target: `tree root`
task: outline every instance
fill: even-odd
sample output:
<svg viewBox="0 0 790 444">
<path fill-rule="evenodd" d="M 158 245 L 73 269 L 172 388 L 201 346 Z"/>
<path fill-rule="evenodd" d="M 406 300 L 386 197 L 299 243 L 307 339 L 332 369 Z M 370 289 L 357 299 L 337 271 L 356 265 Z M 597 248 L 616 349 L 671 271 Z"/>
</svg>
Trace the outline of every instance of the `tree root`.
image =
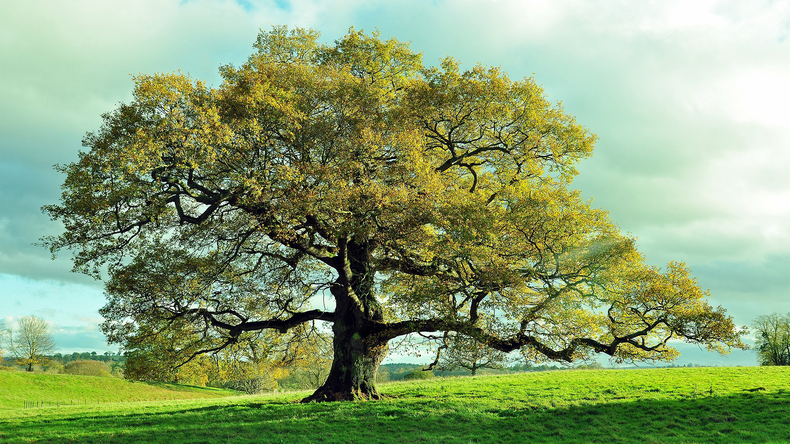
<svg viewBox="0 0 790 444">
<path fill-rule="evenodd" d="M 350 391 L 333 391 L 328 389 L 320 388 L 313 394 L 301 400 L 301 403 L 320 402 L 356 401 L 360 401 L 377 400 L 381 399 L 381 395 L 376 390 L 372 393 L 366 393 L 358 390 Z"/>
</svg>

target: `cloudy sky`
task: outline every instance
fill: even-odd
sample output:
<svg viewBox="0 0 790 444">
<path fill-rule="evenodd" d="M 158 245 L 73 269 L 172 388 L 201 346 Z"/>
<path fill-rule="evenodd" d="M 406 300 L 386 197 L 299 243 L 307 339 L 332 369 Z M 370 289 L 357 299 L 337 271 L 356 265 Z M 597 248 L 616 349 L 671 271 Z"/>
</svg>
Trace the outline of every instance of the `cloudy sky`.
<svg viewBox="0 0 790 444">
<path fill-rule="evenodd" d="M 0 319 L 12 327 L 20 316 L 36 315 L 50 321 L 62 352 L 118 350 L 107 345 L 98 329 L 103 298 L 101 283 L 70 273 L 70 260 L 64 255 L 53 261 L 45 249 L 31 245 L 40 237 L 59 233 L 61 227 L 40 213 L 40 206 L 57 202 L 63 178 L 51 165 L 76 161 L 82 135 L 100 127 L 100 114 L 131 98 L 132 74 L 180 71 L 217 86 L 219 65 L 242 63 L 251 52 L 258 30 L 281 24 L 315 28 L 327 42 L 342 37 L 351 26 L 409 42 L 430 66 L 449 54 L 468 68 L 477 63 L 502 67 L 513 79 L 534 75 L 553 101 L 561 101 L 566 110 L 600 137 L 594 157 L 583 162 L 575 185 L 599 207 L 607 209 L 624 231 L 636 236 L 650 263 L 662 265 L 671 260 L 684 260 L 712 296 L 711 304 L 724 306 L 740 325 L 750 324 L 757 315 L 790 310 L 790 2 L 763 0 L 712 1 L 702 0 L 397 0 L 274 0 L 79 0 L 55 2 L 40 0 L 0 0 Z M 725 358 L 684 346 L 678 364 L 756 365 L 753 352 L 739 352 Z"/>
</svg>

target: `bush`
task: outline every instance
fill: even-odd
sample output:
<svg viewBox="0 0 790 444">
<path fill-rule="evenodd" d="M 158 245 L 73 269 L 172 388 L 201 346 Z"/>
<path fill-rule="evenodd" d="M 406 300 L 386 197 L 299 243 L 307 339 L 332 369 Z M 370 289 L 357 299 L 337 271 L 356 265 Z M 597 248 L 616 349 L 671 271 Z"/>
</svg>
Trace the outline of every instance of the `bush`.
<svg viewBox="0 0 790 444">
<path fill-rule="evenodd" d="M 268 375 L 261 375 L 254 377 L 229 381 L 227 381 L 221 385 L 222 387 L 250 394 L 255 394 L 263 392 L 270 392 L 276 390 L 278 387 L 278 383 Z"/>
<path fill-rule="evenodd" d="M 42 370 L 47 373 L 62 373 L 62 372 L 64 365 L 59 362 L 55 360 L 49 360 L 47 363 L 42 366 Z"/>
<path fill-rule="evenodd" d="M 403 380 L 417 380 L 430 379 L 435 377 L 433 371 L 427 370 L 429 371 L 424 371 L 420 369 L 416 369 L 408 373 L 403 376 Z"/>
<path fill-rule="evenodd" d="M 94 376 L 107 377 L 112 376 L 110 368 L 106 363 L 98 361 L 86 360 L 78 360 L 67 363 L 62 369 L 61 373 L 66 374 L 88 376 Z"/>
</svg>

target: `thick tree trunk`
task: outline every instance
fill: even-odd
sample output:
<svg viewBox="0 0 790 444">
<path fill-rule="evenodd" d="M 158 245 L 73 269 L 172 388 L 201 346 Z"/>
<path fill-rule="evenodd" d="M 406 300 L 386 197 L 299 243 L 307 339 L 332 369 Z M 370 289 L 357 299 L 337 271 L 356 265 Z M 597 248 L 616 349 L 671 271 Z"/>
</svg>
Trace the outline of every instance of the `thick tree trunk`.
<svg viewBox="0 0 790 444">
<path fill-rule="evenodd" d="M 379 399 L 380 395 L 376 387 L 376 376 L 379 365 L 388 353 L 388 341 L 379 339 L 371 331 L 371 326 L 383 320 L 383 310 L 373 294 L 374 273 L 370 269 L 370 245 L 365 242 L 357 242 L 349 241 L 345 249 L 347 260 L 338 270 L 339 276 L 331 291 L 336 300 L 335 317 L 333 328 L 333 340 L 334 356 L 332 366 L 326 381 L 314 394 L 302 400 L 304 402 L 316 401 L 320 402 L 362 399 Z"/>
<path fill-rule="evenodd" d="M 378 367 L 389 351 L 387 343 L 377 343 L 364 336 L 361 332 L 336 323 L 334 330 L 334 359 L 328 376 L 323 385 L 310 396 L 302 400 L 302 402 L 319 402 L 353 400 L 363 399 L 368 400 L 379 399 L 380 395 L 376 387 L 376 379 Z"/>
</svg>

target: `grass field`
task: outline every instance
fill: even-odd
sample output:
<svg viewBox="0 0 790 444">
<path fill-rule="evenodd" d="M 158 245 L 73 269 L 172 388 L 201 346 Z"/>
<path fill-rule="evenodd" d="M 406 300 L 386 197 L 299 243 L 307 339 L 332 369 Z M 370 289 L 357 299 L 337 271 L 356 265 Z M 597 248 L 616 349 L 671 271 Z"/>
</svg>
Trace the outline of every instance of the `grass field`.
<svg viewBox="0 0 790 444">
<path fill-rule="evenodd" d="M 720 443 L 790 443 L 790 368 L 722 368 L 561 371 L 498 376 L 454 378 L 387 384 L 380 387 L 388 397 L 382 401 L 323 404 L 295 404 L 305 393 L 200 399 L 111 403 L 99 405 L 0 410 L 0 443 L 138 443 L 142 442 L 205 443 L 488 443 L 561 442 Z"/>
<path fill-rule="evenodd" d="M 236 395 L 236 392 L 212 388 L 170 384 L 150 383 L 134 383 L 118 378 L 109 378 L 67 375 L 0 371 L 0 415 L 7 409 L 19 409 L 30 403 L 42 403 L 48 405 L 95 404 L 141 401 L 226 397 Z"/>
</svg>

